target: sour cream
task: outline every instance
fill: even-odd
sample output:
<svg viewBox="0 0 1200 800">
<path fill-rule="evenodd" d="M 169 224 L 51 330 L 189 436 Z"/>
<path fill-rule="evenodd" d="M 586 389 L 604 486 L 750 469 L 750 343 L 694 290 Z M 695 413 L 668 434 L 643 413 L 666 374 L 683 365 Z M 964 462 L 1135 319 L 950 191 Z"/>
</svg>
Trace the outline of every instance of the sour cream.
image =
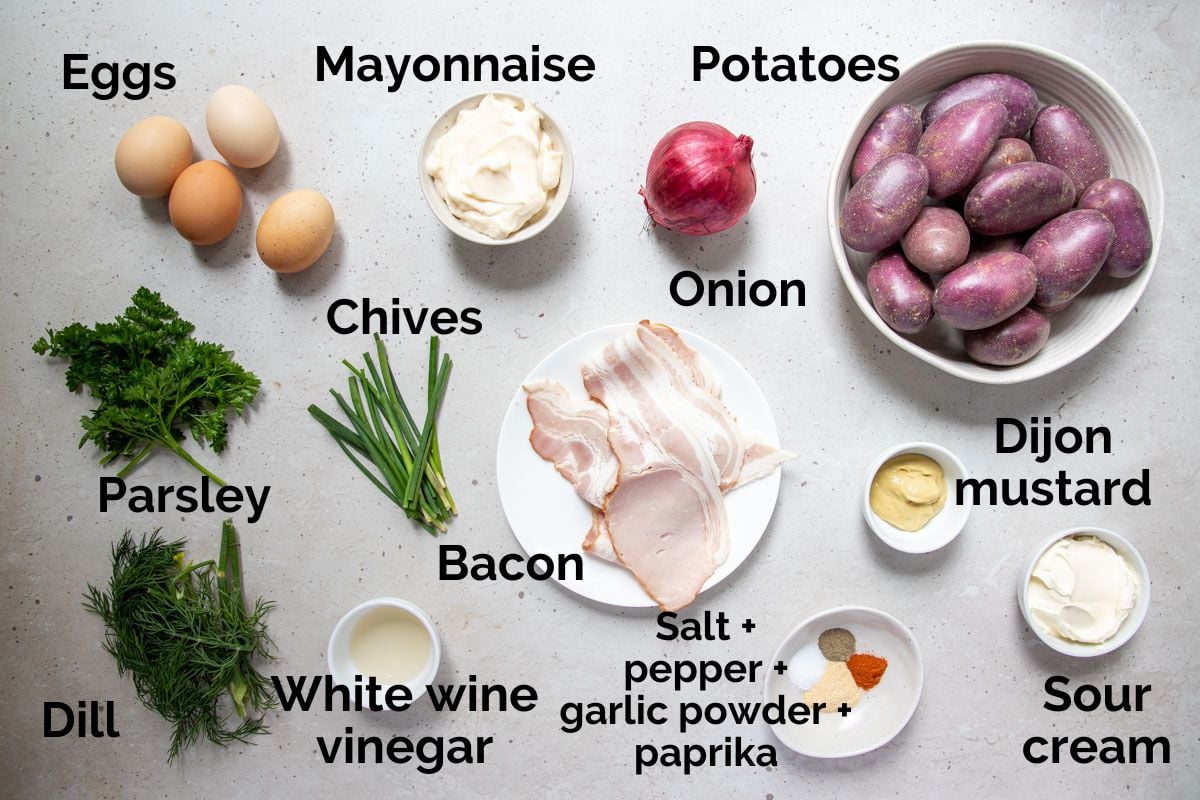
<svg viewBox="0 0 1200 800">
<path fill-rule="evenodd" d="M 433 179 L 436 190 L 454 216 L 473 229 L 493 239 L 505 239 L 548 207 L 552 191 L 558 186 L 562 168 L 563 154 L 542 126 L 542 116 L 530 103 L 520 99 L 487 94 L 476 108 L 461 110 L 453 126 L 436 141 L 426 160 L 426 170 Z"/>
<path fill-rule="evenodd" d="M 1027 598 L 1032 617 L 1045 632 L 1066 640 L 1090 644 L 1100 644 L 1113 637 L 1132 610 L 1141 592 L 1140 579 L 1128 561 L 1105 542 L 1094 536 L 1082 535 L 1063 538 L 1048 548 L 1035 565 L 1027 591 Z"/>
</svg>

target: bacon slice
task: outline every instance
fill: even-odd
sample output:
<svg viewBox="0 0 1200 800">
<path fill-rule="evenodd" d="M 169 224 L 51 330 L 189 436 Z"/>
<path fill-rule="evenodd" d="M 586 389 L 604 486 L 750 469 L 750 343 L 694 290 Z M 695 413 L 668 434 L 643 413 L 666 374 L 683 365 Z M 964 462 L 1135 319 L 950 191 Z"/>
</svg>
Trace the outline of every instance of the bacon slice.
<svg viewBox="0 0 1200 800">
<path fill-rule="evenodd" d="M 623 478 L 606 503 L 605 516 L 614 549 L 621 563 L 630 570 L 649 595 L 665 610 L 674 611 L 691 604 L 719 563 L 714 548 L 714 540 L 728 540 L 728 527 L 723 503 L 714 483 L 702 479 L 676 464 L 662 464 Z"/>
<path fill-rule="evenodd" d="M 699 421 L 709 442 L 712 453 L 721 471 L 721 490 L 726 491 L 748 482 L 741 479 L 741 471 L 747 463 L 761 459 L 769 453 L 760 448 L 751 459 L 749 452 L 751 441 L 742 431 L 736 419 L 720 399 L 720 386 L 702 358 L 669 326 L 642 320 L 638 329 L 642 340 L 665 365 L 669 363 L 673 388 L 700 414 Z M 664 350 L 653 340 L 645 335 L 651 332 L 668 350 Z M 679 360 L 670 359 L 672 354 Z M 762 448 L 771 447 L 763 443 Z"/>
<path fill-rule="evenodd" d="M 736 485 L 728 489 L 726 493 L 740 487 L 768 476 L 783 463 L 797 457 L 794 453 L 777 448 L 764 442 L 756 442 L 746 449 L 746 457 Z M 599 558 L 615 563 L 620 563 L 610 538 L 603 509 L 592 508 L 593 521 L 582 545 L 585 551 Z"/>
<path fill-rule="evenodd" d="M 594 506 L 591 510 L 592 514 L 592 524 L 583 542 L 582 547 L 585 551 L 599 558 L 617 564 L 621 563 L 614 549 L 607 525 L 607 520 L 603 510 Z"/>
<path fill-rule="evenodd" d="M 543 458 L 553 463 L 556 469 L 575 489 L 579 496 L 594 507 L 602 507 L 606 496 L 616 486 L 618 463 L 608 441 L 608 411 L 596 401 L 574 399 L 560 383 L 548 380 L 538 380 L 526 385 L 527 408 L 534 424 L 530 434 L 531 447 Z"/>
<path fill-rule="evenodd" d="M 719 397 L 720 393 L 719 384 L 707 365 L 695 350 L 686 344 L 674 329 L 662 323 L 653 323 L 644 319 L 640 324 L 645 325 L 669 347 L 686 363 L 692 375 L 693 381 L 698 387 Z"/>
<path fill-rule="evenodd" d="M 776 447 L 768 443 L 760 441 L 755 441 L 746 448 L 744 461 L 736 484 L 733 488 L 737 488 L 761 479 L 771 474 L 785 462 L 797 458 L 796 454 Z"/>
<path fill-rule="evenodd" d="M 609 441 L 621 465 L 616 488 L 607 496 L 603 510 L 615 554 L 663 609 L 674 611 L 690 603 L 729 552 L 729 530 L 721 495 L 721 479 L 726 472 L 739 473 L 743 454 L 736 426 L 727 430 L 716 412 L 713 395 L 697 386 L 687 363 L 645 324 L 641 324 L 582 365 L 583 383 L 589 394 L 609 410 Z M 736 456 L 736 468 L 729 470 L 728 465 Z"/>
</svg>

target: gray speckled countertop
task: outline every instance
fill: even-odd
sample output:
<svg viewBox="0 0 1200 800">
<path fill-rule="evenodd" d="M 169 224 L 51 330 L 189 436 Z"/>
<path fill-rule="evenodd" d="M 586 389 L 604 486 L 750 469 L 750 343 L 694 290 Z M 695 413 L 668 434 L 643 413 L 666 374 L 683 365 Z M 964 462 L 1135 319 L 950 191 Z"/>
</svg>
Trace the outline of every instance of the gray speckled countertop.
<svg viewBox="0 0 1200 800">
<path fill-rule="evenodd" d="M 15 797 L 390 797 L 580 796 L 899 797 L 1196 797 L 1200 784 L 1194 677 L 1200 668 L 1195 500 L 1200 461 L 1196 419 L 1195 200 L 1199 16 L 1185 3 L 738 3 L 673 13 L 644 4 L 355 3 L 304 8 L 274 3 L 15 3 L 8 4 L 0 40 L 0 238 L 4 247 L 0 438 L 0 615 L 7 640 L 0 656 L 0 768 L 6 796 Z M 829 163 L 875 84 L 738 84 L 690 81 L 690 46 L 898 55 L 901 65 L 954 40 L 1027 39 L 1084 61 L 1113 85 L 1144 122 L 1163 168 L 1168 220 L 1156 274 L 1135 312 L 1098 350 L 1052 376 L 1013 388 L 966 384 L 893 349 L 852 304 L 832 264 L 823 211 Z M 406 304 L 482 308 L 483 334 L 444 340 L 458 364 L 441 422 L 446 466 L 463 510 L 448 540 L 495 553 L 519 549 L 501 514 L 492 465 L 502 412 L 525 373 L 561 341 L 603 324 L 645 317 L 672 322 L 718 342 L 752 371 L 775 410 L 783 443 L 802 456 L 786 468 L 774 521 L 751 559 L 694 607 L 757 620 L 755 633 L 695 646 L 655 641 L 652 615 L 593 606 L 550 583 L 438 583 L 435 542 L 417 531 L 349 466 L 304 409 L 344 376 L 338 360 L 364 348 L 366 338 L 332 335 L 323 317 L 334 297 L 395 298 Z M 235 422 L 219 471 L 234 482 L 273 486 L 263 520 L 241 528 L 249 589 L 279 602 L 270 620 L 281 675 L 322 673 L 327 634 L 342 612 L 367 597 L 394 594 L 416 600 L 438 621 L 447 649 L 441 677 L 535 684 L 543 701 L 533 713 L 436 715 L 425 702 L 404 714 L 271 713 L 273 734 L 252 747 L 196 747 L 177 766 L 165 766 L 165 724 L 141 706 L 100 648 L 98 622 L 79 608 L 83 584 L 105 579 L 112 538 L 159 525 L 205 549 L 216 539 L 220 515 L 99 513 L 95 453 L 74 448 L 89 399 L 64 392 L 61 366 L 37 359 L 28 348 L 46 326 L 111 318 L 145 282 L 263 378 L 263 391 L 247 423 Z M 780 766 L 631 775 L 634 740 L 678 741 L 678 736 L 609 727 L 569 737 L 559 732 L 557 708 L 564 700 L 619 699 L 623 658 L 767 658 L 794 622 L 839 603 L 878 606 L 910 625 L 926 656 L 925 693 L 914 720 L 892 744 L 866 756 L 825 763 L 780 750 Z M 517 88 L 547 108 L 572 139 L 576 186 L 564 214 L 546 234 L 522 246 L 484 250 L 453 239 L 426 208 L 414 175 L 418 144 L 441 110 L 481 87 L 429 82 L 388 94 L 380 84 L 315 83 L 315 46 L 351 44 L 370 53 L 527 52 L 532 41 L 547 51 L 593 54 L 599 66 L 592 82 Z M 861 522 L 858 496 L 867 463 L 887 445 L 916 438 L 941 442 L 980 474 L 1125 476 L 1151 469 L 1152 507 L 976 509 L 965 533 L 945 551 L 913 558 L 884 549 Z M 278 115 L 285 144 L 265 169 L 239 172 L 247 195 L 241 225 L 222 245 L 194 250 L 172 231 L 163 201 L 140 201 L 122 190 L 111 167 L 115 141 L 136 118 L 160 112 L 185 122 L 202 157 L 214 155 L 201 119 L 208 93 L 232 81 L 256 88 Z M 1154 599 L 1142 631 L 1116 654 L 1084 662 L 1056 656 L 1024 627 L 1013 590 L 1033 546 L 1056 529 L 1093 523 L 1124 532 L 1137 543 L 1153 574 Z M 760 193 L 745 225 L 703 241 L 646 233 L 638 191 L 648 153 L 665 129 L 688 119 L 714 119 L 755 137 Z M 332 251 L 308 273 L 273 275 L 253 253 L 253 222 L 276 194 L 306 185 L 326 193 L 339 217 Z M 449 767 L 433 779 L 403 765 L 324 766 L 314 740 L 348 726 L 368 735 L 495 735 L 486 765 Z M 667 296 L 668 277 L 688 265 L 719 275 L 747 265 L 757 274 L 805 280 L 806 309 L 679 309 Z M 1114 454 L 1061 457 L 1046 465 L 992 452 L 994 417 L 1049 415 L 1059 424 L 1110 426 Z M 1028 735 L 1170 736 L 1170 765 L 1027 765 L 1020 746 Z M 173 61 L 179 85 L 138 103 L 61 89 L 63 52 L 105 59 Z M 1122 714 L 1043 711 L 1042 683 L 1053 672 L 1096 683 L 1152 683 L 1146 711 Z M 114 699 L 120 739 L 41 738 L 43 700 Z M 141 483 L 194 482 L 187 465 L 159 455 L 134 474 Z M 697 742 L 738 734 L 759 744 L 774 741 L 766 727 L 706 731 Z M 422 338 L 392 345 L 410 364 L 419 360 Z M 721 698 L 755 699 L 761 687 L 744 685 Z"/>
</svg>

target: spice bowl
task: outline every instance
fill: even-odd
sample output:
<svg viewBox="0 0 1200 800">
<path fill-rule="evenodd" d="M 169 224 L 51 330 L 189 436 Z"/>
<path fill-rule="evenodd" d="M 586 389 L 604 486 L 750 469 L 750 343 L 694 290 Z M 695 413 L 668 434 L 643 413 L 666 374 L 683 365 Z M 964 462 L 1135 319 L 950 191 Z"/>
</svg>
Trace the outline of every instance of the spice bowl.
<svg viewBox="0 0 1200 800">
<path fill-rule="evenodd" d="M 1137 549 L 1124 537 L 1112 531 L 1095 527 L 1078 527 L 1057 532 L 1045 539 L 1033 553 L 1017 587 L 1019 607 L 1028 627 L 1043 643 L 1060 653 L 1076 657 L 1096 657 L 1112 652 L 1123 645 L 1133 637 L 1147 616 L 1150 601 L 1151 587 L 1150 577 L 1147 566 Z M 1107 544 L 1130 564 L 1140 583 L 1140 593 L 1132 609 L 1114 636 L 1098 645 L 1065 640 L 1045 631 L 1034 619 L 1028 602 L 1028 591 L 1037 563 L 1049 548 L 1062 539 L 1074 536 L 1093 536 Z"/>
<path fill-rule="evenodd" d="M 402 683 L 410 689 L 412 703 L 420 698 L 434 679 L 440 666 L 442 649 L 440 637 L 430 617 L 421 609 L 409 601 L 393 597 L 380 597 L 361 603 L 342 616 L 331 633 L 327 648 L 327 658 L 329 673 L 339 685 L 354 687 L 356 675 L 362 675 L 364 685 L 367 678 L 367 672 L 357 665 L 352 654 L 352 642 L 356 626 L 370 614 L 379 610 L 395 609 L 405 613 L 415 619 L 428 637 L 430 650 L 423 666 L 412 679 Z M 380 679 L 384 689 L 395 684 Z"/>
<path fill-rule="evenodd" d="M 958 480 L 969 478 L 967 468 L 957 456 L 942 446 L 927 442 L 910 442 L 892 447 L 878 456 L 867 471 L 862 498 L 863 515 L 869 527 L 879 539 L 892 548 L 907 553 L 927 553 L 939 549 L 955 539 L 964 528 L 970 513 L 970 506 L 957 503 L 955 485 Z M 942 468 L 946 484 L 946 499 L 944 507 L 919 530 L 910 532 L 896 527 L 883 519 L 872 509 L 870 501 L 871 486 L 880 468 L 892 458 L 905 454 L 923 455 L 937 462 Z"/>
<path fill-rule="evenodd" d="M 468 97 L 453 105 L 438 118 L 429 131 L 419 152 L 418 176 L 425 199 L 436 217 L 451 232 L 468 241 L 481 245 L 496 246 L 515 244 L 533 238 L 550 226 L 559 215 L 566 204 L 573 181 L 573 156 L 564 132 L 544 110 L 518 95 L 504 92 L 491 92 Z M 462 109 L 476 109 L 488 93 L 534 106 L 542 116 L 542 127 L 562 153 L 562 167 L 558 186 L 550 193 L 547 206 L 522 227 L 503 239 L 492 238 L 470 227 L 454 216 L 438 192 L 434 181 L 426 169 L 426 161 L 439 138 L 454 126 Z"/>
<path fill-rule="evenodd" d="M 781 662 L 787 664 L 801 649 L 818 641 L 822 633 L 832 628 L 844 628 L 854 635 L 856 652 L 867 653 L 887 660 L 886 668 L 877 684 L 863 694 L 860 703 L 843 716 L 834 708 L 820 709 L 817 723 L 782 723 L 769 726 L 778 739 L 789 748 L 803 755 L 820 758 L 842 758 L 867 753 L 888 743 L 905 727 L 916 710 L 923 688 L 923 660 L 915 638 L 908 628 L 889 614 L 869 607 L 842 606 L 815 614 L 794 627 L 777 648 L 768 666 L 764 692 L 765 703 L 781 702 L 786 706 L 804 702 L 804 692 L 796 687 L 788 674 L 782 674 L 774 667 Z"/>
</svg>

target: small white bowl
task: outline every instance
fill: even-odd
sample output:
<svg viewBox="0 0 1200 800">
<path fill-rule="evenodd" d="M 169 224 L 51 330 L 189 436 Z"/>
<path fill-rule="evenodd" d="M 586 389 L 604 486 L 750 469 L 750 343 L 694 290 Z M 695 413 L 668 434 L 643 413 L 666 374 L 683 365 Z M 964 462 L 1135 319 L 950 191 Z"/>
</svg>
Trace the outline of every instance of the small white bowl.
<svg viewBox="0 0 1200 800">
<path fill-rule="evenodd" d="M 945 372 L 972 381 L 991 384 L 1012 384 L 1034 379 L 1064 367 L 1099 345 L 1131 313 L 1151 278 L 1162 240 L 1164 205 L 1161 172 L 1150 139 L 1131 109 L 1099 75 L 1077 61 L 1045 48 L 1020 42 L 986 41 L 959 44 L 933 52 L 902 68 L 899 78 L 886 86 L 864 107 L 835 159 L 828 187 L 827 206 L 828 231 L 839 272 L 855 303 L 874 326 L 897 346 Z M 1110 158 L 1112 176 L 1127 180 L 1141 193 L 1148 213 L 1154 244 L 1149 260 L 1137 275 L 1123 280 L 1101 275 L 1065 310 L 1051 317 L 1051 336 L 1042 351 L 1024 363 L 1004 368 L 976 363 L 966 356 L 959 334 L 937 320 L 921 333 L 911 337 L 894 332 L 876 313 L 866 289 L 865 276 L 874 255 L 850 250 L 842 241 L 838 226 L 842 202 L 849 188 L 850 165 L 862 135 L 883 109 L 901 102 L 921 107 L 939 90 L 970 75 L 990 72 L 1011 73 L 1033 85 L 1042 104 L 1063 103 L 1077 110 L 1090 125 Z"/>
<path fill-rule="evenodd" d="M 890 448 L 877 457 L 868 471 L 862 497 L 863 515 L 868 525 L 880 540 L 897 550 L 910 553 L 927 553 L 941 548 L 957 537 L 964 527 L 970 512 L 970 506 L 957 504 L 955 494 L 956 480 L 970 478 L 964 463 L 946 448 L 927 442 L 910 442 Z M 942 468 L 945 476 L 947 497 L 943 509 L 918 530 L 913 532 L 902 530 L 886 522 L 875 513 L 870 504 L 871 487 L 876 474 L 887 461 L 896 456 L 910 453 L 924 455 L 936 461 Z"/>
<path fill-rule="evenodd" d="M 364 602 L 352 609 L 343 616 L 332 631 L 327 648 L 327 657 L 329 672 L 338 684 L 353 687 L 356 675 L 367 676 L 356 667 L 350 654 L 350 642 L 353 629 L 359 620 L 368 612 L 381 607 L 393 607 L 408 612 L 421 623 L 431 640 L 431 653 L 423 671 L 406 685 L 410 691 L 413 703 L 420 698 L 436 675 L 440 665 L 442 650 L 440 638 L 432 621 L 426 613 L 413 603 L 395 597 L 381 597 Z"/>
<path fill-rule="evenodd" d="M 821 710 L 820 723 L 770 725 L 772 732 L 788 747 L 799 754 L 821 758 L 837 758 L 857 755 L 872 751 L 888 743 L 904 728 L 916 710 L 923 688 L 923 660 L 917 643 L 910 630 L 889 614 L 868 607 L 846 606 L 832 609 L 813 615 L 792 629 L 779 646 L 768 665 L 763 698 L 767 702 L 774 702 L 781 694 L 787 704 L 803 702 L 803 693 L 794 686 L 785 674 L 781 676 L 773 667 L 779 662 L 788 663 L 800 648 L 816 641 L 824 630 L 836 627 L 846 628 L 855 635 L 857 652 L 869 652 L 887 659 L 888 666 L 879 685 L 865 692 L 861 702 L 845 717 L 830 709 Z"/>
<path fill-rule="evenodd" d="M 1033 554 L 1018 586 L 1018 600 L 1021 611 L 1029 628 L 1046 645 L 1063 654 L 1079 657 L 1094 657 L 1112 652 L 1128 641 L 1137 631 L 1147 615 L 1150 599 L 1151 584 L 1148 569 L 1140 554 L 1132 544 L 1122 536 L 1106 529 L 1091 527 L 1079 527 L 1058 532 L 1045 539 Z M 1028 589 L 1036 564 L 1045 552 L 1055 543 L 1064 538 L 1081 535 L 1094 536 L 1109 545 L 1130 563 L 1140 580 L 1141 590 L 1134 607 L 1114 636 L 1105 642 L 1098 644 L 1087 644 L 1065 640 L 1044 631 L 1033 618 L 1028 603 Z"/>
<path fill-rule="evenodd" d="M 419 153 L 418 174 L 424 196 L 433 212 L 446 228 L 463 239 L 479 244 L 497 246 L 515 244 L 532 238 L 546 229 L 557 217 L 567 202 L 573 180 L 573 158 L 569 144 L 562 130 L 542 108 L 517 95 L 503 92 L 490 92 L 498 97 L 509 98 L 534 106 L 542 116 L 542 127 L 561 151 L 563 155 L 559 184 L 550 194 L 547 208 L 505 239 L 494 239 L 468 226 L 452 214 L 438 192 L 433 179 L 426 170 L 426 160 L 438 139 L 454 125 L 460 111 L 477 107 L 488 93 L 473 95 L 455 104 L 438 118 L 427 135 Z"/>
</svg>

